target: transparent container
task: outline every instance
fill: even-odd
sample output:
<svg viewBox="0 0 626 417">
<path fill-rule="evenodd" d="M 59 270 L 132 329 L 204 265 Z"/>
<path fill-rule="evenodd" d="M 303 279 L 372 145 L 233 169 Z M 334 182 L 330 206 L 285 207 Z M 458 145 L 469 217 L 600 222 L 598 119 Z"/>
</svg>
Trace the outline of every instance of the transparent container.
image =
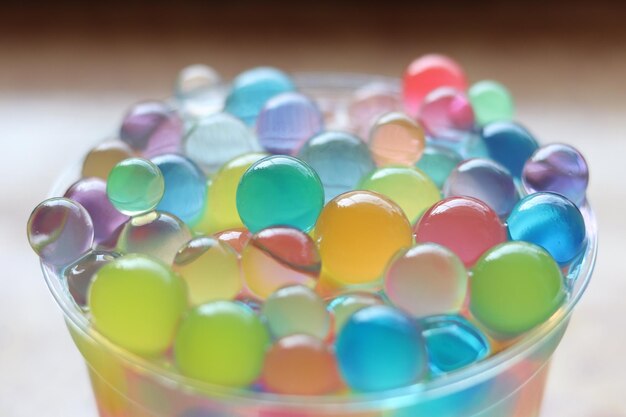
<svg viewBox="0 0 626 417">
<path fill-rule="evenodd" d="M 582 209 L 586 222 L 588 240 L 585 250 L 575 262 L 564 271 L 570 294 L 563 307 L 546 322 L 523 336 L 510 347 L 494 345 L 494 349 L 502 351 L 479 363 L 437 379 L 386 392 L 318 397 L 301 397 L 242 391 L 213 386 L 183 377 L 163 364 L 138 357 L 115 346 L 91 328 L 87 319 L 68 295 L 59 272 L 47 266 L 42 267 L 47 284 L 63 312 L 70 334 L 86 362 L 98 408 L 101 417 L 409 417 L 536 417 L 539 413 L 551 358 L 565 331 L 574 308 L 588 285 L 594 266 L 597 248 L 597 229 L 594 213 L 586 202 Z M 374 82 L 383 84 L 399 94 L 399 81 L 394 79 L 358 74 L 299 74 L 294 78 L 301 90 L 317 99 L 327 117 L 328 127 L 338 129 L 348 129 L 347 107 L 356 89 Z M 76 165 L 62 176 L 53 189 L 52 195 L 62 195 L 68 186 L 79 178 L 80 166 Z M 219 109 L 221 100 L 216 99 L 215 109 Z M 218 97 L 224 93 L 226 86 L 222 86 Z"/>
</svg>

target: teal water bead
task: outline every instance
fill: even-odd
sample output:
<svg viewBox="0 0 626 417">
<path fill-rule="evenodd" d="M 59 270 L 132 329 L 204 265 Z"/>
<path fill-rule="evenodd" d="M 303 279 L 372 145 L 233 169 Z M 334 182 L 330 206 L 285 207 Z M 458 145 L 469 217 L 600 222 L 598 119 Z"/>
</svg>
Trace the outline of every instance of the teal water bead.
<svg viewBox="0 0 626 417">
<path fill-rule="evenodd" d="M 124 214 L 131 216 L 135 216 L 147 213 L 155 209 L 163 197 L 165 189 L 165 184 L 163 175 L 158 167 L 151 161 L 141 158 L 129 158 L 117 164 L 110 172 L 107 183 L 107 194 L 109 199 L 115 208 Z"/>
<path fill-rule="evenodd" d="M 526 162 L 538 148 L 538 144 L 532 134 L 522 126 L 516 123 L 508 121 L 500 121 L 490 123 L 484 126 L 481 131 L 481 135 L 490 157 L 497 162 L 506 168 L 515 178 L 520 179 Z"/>
<path fill-rule="evenodd" d="M 324 192 L 322 184 L 317 174 L 308 164 L 296 158 L 283 155 L 276 155 L 261 159 L 248 168 L 241 178 L 236 195 L 236 203 L 240 218 L 248 229 L 253 233 L 265 228 L 278 225 L 294 227 L 303 231 L 310 231 L 315 224 L 324 203 Z"/>
<path fill-rule="evenodd" d="M 288 75 L 278 69 L 270 67 L 258 67 L 242 72 L 233 80 L 231 89 L 226 99 L 225 106 L 225 111 L 229 112 L 242 120 L 249 126 L 253 126 L 256 122 L 256 118 L 267 100 L 276 95 L 281 93 L 295 90 L 294 84 Z"/>
<path fill-rule="evenodd" d="M 441 189 L 449 175 L 452 171 L 462 160 L 461 156 L 453 150 L 436 144 L 428 144 L 425 149 L 420 159 L 415 166 L 428 175 L 433 181 L 439 189 Z"/>
<path fill-rule="evenodd" d="M 343 327 L 338 337 L 336 345 L 336 353 L 342 377 L 352 390 L 364 392 L 380 391 L 403 387 L 418 382 L 427 375 L 427 360 L 424 341 L 420 327 L 416 322 L 401 311 L 388 306 L 371 306 L 360 310 L 353 314 Z"/>
<path fill-rule="evenodd" d="M 351 134 L 338 131 L 327 131 L 314 136 L 303 145 L 298 154 L 299 158 L 307 163 L 317 172 L 323 185 L 326 203 L 339 194 L 355 189 L 362 177 L 376 168 L 368 147 L 362 140 Z"/>
<path fill-rule="evenodd" d="M 468 91 L 468 96 L 472 105 L 476 119 L 479 125 L 484 125 L 492 122 L 499 121 L 512 120 L 514 113 L 514 105 L 512 96 L 505 86 L 495 81 L 489 80 L 482 80 L 472 85 Z"/>
</svg>

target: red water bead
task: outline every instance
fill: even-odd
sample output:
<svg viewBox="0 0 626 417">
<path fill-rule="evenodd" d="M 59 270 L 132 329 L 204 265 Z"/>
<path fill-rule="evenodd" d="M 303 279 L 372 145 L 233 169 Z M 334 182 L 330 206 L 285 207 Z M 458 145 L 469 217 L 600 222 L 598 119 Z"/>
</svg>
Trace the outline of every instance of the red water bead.
<svg viewBox="0 0 626 417">
<path fill-rule="evenodd" d="M 227 244 L 239 254 L 241 254 L 245 245 L 247 244 L 250 239 L 252 235 L 246 228 L 232 228 L 234 229 L 229 229 L 219 232 L 214 235 L 217 239 Z"/>
<path fill-rule="evenodd" d="M 403 89 L 402 89 L 405 112 L 414 117 L 416 116 L 425 97 L 432 91 L 440 87 L 451 87 L 464 92 L 467 88 L 467 81 L 463 69 L 453 60 L 445 56 L 436 54 L 427 54 L 415 60 L 409 65 L 405 71 L 403 79 Z"/>
<path fill-rule="evenodd" d="M 457 254 L 468 268 L 472 266 L 485 251 L 494 246 L 507 240 L 506 229 L 495 212 L 491 208 L 481 201 L 470 197 L 450 197 L 439 202 L 426 211 L 414 228 L 416 242 L 434 242 L 447 247 Z"/>
</svg>

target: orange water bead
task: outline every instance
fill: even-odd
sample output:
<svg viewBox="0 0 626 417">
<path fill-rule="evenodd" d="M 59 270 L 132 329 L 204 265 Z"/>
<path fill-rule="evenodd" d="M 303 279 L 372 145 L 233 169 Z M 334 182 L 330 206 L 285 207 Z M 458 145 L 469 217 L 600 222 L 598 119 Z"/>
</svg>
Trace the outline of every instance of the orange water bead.
<svg viewBox="0 0 626 417">
<path fill-rule="evenodd" d="M 378 118 L 371 129 L 368 142 L 374 159 L 378 166 L 383 166 L 391 164 L 398 164 L 408 166 L 412 166 L 420 159 L 425 147 L 425 135 L 421 126 L 415 121 L 403 113 L 395 112 L 390 112 Z"/>
</svg>

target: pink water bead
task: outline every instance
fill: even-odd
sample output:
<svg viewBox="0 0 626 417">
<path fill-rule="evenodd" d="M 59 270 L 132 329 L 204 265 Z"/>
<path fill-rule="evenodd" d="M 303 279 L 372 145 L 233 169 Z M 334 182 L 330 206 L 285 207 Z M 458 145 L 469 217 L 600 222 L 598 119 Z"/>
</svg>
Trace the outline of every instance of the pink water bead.
<svg viewBox="0 0 626 417">
<path fill-rule="evenodd" d="M 420 108 L 418 118 L 426 132 L 429 136 L 433 138 L 457 141 L 463 139 L 474 128 L 475 122 L 474 113 L 470 102 L 465 93 L 459 91 L 453 88 L 446 87 L 442 87 L 432 91 L 427 95 Z"/>
<path fill-rule="evenodd" d="M 348 107 L 348 115 L 351 129 L 362 139 L 367 140 L 369 132 L 377 118 L 386 113 L 396 111 L 400 111 L 402 107 L 397 93 L 389 84 L 382 82 L 373 82 L 365 85 L 356 90 L 352 98 Z"/>
</svg>

